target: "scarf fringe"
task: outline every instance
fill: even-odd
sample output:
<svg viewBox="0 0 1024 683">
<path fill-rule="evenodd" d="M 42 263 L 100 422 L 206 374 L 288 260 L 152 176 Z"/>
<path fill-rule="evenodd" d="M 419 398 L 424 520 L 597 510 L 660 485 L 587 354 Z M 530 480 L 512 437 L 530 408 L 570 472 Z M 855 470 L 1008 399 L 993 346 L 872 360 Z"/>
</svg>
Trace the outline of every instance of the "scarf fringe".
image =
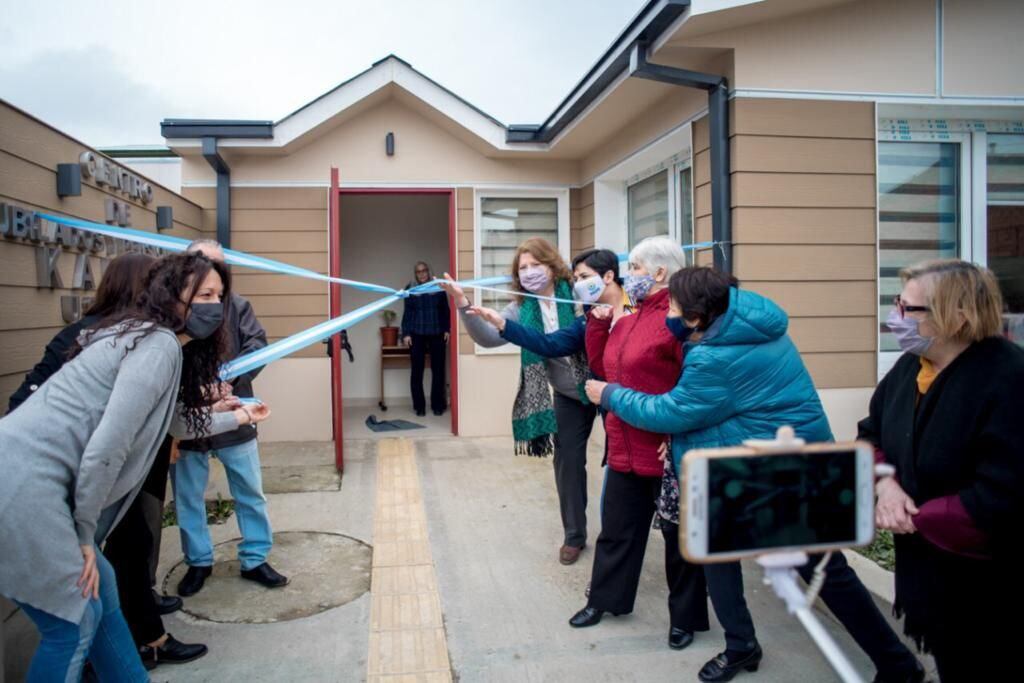
<svg viewBox="0 0 1024 683">
<path fill-rule="evenodd" d="M 533 457 L 546 457 L 553 454 L 554 447 L 552 435 L 545 434 L 526 441 L 516 441 L 515 446 L 515 455 L 525 455 Z"/>
</svg>

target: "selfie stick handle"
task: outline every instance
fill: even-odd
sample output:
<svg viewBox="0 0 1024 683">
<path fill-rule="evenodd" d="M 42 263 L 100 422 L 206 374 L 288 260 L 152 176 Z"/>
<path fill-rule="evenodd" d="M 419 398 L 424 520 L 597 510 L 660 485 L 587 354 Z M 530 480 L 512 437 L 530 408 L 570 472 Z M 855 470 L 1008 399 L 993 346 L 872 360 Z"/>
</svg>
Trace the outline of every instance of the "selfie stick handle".
<svg viewBox="0 0 1024 683">
<path fill-rule="evenodd" d="M 864 683 L 862 679 L 841 650 L 814 614 L 805 594 L 796 581 L 795 567 L 805 565 L 808 559 L 805 553 L 799 552 L 771 554 L 758 558 L 758 562 L 765 570 L 765 582 L 771 585 L 776 595 L 783 600 L 789 612 L 795 615 L 833 668 L 844 683 Z"/>
</svg>

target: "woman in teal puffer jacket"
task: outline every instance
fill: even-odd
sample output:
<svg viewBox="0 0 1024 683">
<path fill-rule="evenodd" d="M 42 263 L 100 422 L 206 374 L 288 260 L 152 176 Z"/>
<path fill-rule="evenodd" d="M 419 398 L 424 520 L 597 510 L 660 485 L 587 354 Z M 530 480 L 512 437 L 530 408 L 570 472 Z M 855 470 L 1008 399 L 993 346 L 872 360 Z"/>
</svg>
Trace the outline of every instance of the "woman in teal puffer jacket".
<svg viewBox="0 0 1024 683">
<path fill-rule="evenodd" d="M 592 381 L 587 384 L 588 396 L 599 393 L 602 406 L 636 428 L 672 434 L 672 467 L 666 467 L 667 476 L 676 477 L 683 454 L 690 449 L 738 446 L 746 439 L 772 439 L 780 426 L 789 425 L 807 442 L 832 441 L 832 434 L 816 389 L 792 340 L 787 336 L 788 316 L 772 300 L 739 288 L 735 278 L 710 268 L 688 268 L 676 273 L 670 281 L 671 303 L 666 325 L 684 344 L 683 372 L 676 386 L 666 394 L 653 395 Z M 900 641 L 841 554 L 836 552 L 827 566 L 827 579 L 820 596 L 874 662 L 881 681 L 919 681 L 924 673 L 915 657 Z M 704 569 L 713 606 L 726 634 L 727 649 L 705 665 L 698 676 L 704 681 L 728 681 L 742 670 L 755 671 L 763 657 L 744 597 L 740 563 L 705 565 Z M 808 580 L 818 558 L 799 571 Z"/>
</svg>

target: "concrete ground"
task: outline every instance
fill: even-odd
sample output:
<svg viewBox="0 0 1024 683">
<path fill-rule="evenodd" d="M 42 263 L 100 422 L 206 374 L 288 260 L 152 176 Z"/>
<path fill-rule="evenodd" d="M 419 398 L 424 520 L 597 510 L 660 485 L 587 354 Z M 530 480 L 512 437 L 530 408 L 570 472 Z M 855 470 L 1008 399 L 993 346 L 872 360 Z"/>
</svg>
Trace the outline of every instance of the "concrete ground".
<svg viewBox="0 0 1024 683">
<path fill-rule="evenodd" d="M 366 439 L 347 442 L 345 475 L 340 483 L 325 470 L 334 456 L 330 444 L 264 444 L 261 451 L 274 531 L 322 531 L 374 543 L 375 503 L 378 516 L 392 477 L 420 490 L 407 498 L 425 511 L 428 565 L 432 558 L 444 628 L 438 646 L 447 648 L 451 671 L 371 678 L 384 681 L 693 681 L 702 664 L 724 648 L 717 622 L 686 651 L 674 652 L 666 647 L 668 624 L 662 563 L 663 543 L 657 531 L 652 534 L 634 614 L 606 619 L 596 627 L 578 630 L 569 627 L 566 620 L 583 605 L 599 526 L 596 513 L 601 481 L 600 448 L 592 444 L 589 461 L 591 501 L 588 548 L 575 566 L 563 567 L 557 560 L 561 529 L 550 460 L 513 456 L 511 439 L 427 437 L 397 442 L 415 455 L 413 480 L 402 472 L 377 482 L 377 448 L 396 443 Z M 153 673 L 154 681 L 367 681 L 374 590 L 339 606 L 308 616 L 270 623 L 220 623 L 178 612 L 165 620 L 168 630 L 183 641 L 208 643 L 211 654 L 191 664 L 159 667 Z M 760 572 L 752 566 L 746 570 L 746 591 L 766 657 L 758 674 L 741 674 L 739 681 L 828 681 L 837 679 L 804 632 L 760 579 Z M 333 573 L 303 554 L 316 552 L 316 545 L 293 546 L 288 558 L 281 543 L 271 555 L 270 562 L 291 572 L 295 582 L 280 593 L 298 607 L 309 602 L 300 582 L 306 566 L 319 568 L 317 581 L 351 584 L 359 570 L 342 561 Z M 206 596 L 232 605 L 205 604 L 236 621 L 264 619 L 265 588 L 241 582 L 228 567 L 215 578 L 223 584 Z M 823 621 L 867 681 L 875 674 L 870 663 L 829 615 L 821 613 Z M 165 529 L 159 577 L 165 577 L 181 560 L 177 529 Z M 213 529 L 215 544 L 238 538 L 234 517 Z M 186 610 L 202 613 L 196 606 L 203 594 L 186 600 Z M 415 661 L 415 649 L 393 655 Z M 223 546 L 219 555 L 230 560 L 230 546 Z M 180 568 L 166 587 L 172 594 Z"/>
</svg>

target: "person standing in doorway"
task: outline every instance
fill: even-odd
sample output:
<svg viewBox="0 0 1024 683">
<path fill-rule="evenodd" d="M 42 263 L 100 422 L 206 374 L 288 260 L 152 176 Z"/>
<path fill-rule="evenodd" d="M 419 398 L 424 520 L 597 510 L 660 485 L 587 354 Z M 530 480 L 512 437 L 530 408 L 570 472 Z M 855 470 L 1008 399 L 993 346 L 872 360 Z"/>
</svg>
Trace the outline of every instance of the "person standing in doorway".
<svg viewBox="0 0 1024 683">
<path fill-rule="evenodd" d="M 288 578 L 275 571 L 266 560 L 273 543 L 266 499 L 263 491 L 256 428 L 247 424 L 233 431 L 210 438 L 180 442 L 178 459 L 172 466 L 172 482 L 184 556 L 189 568 L 178 586 L 178 594 L 186 598 L 199 592 L 212 571 L 213 546 L 207 522 L 204 496 L 209 478 L 209 457 L 214 454 L 225 468 L 242 539 L 238 550 L 242 577 L 270 588 L 282 587 L 288 583 Z M 228 345 L 225 361 L 259 350 L 267 345 L 266 332 L 257 319 L 249 302 L 239 295 L 232 292 L 225 309 L 225 330 Z M 229 386 L 211 387 L 207 390 L 217 398 L 233 397 L 253 398 L 252 380 L 259 373 L 258 369 L 235 378 Z M 186 251 L 201 253 L 218 264 L 223 264 L 225 259 L 221 245 L 214 240 L 195 240 Z"/>
<path fill-rule="evenodd" d="M 404 344 L 410 348 L 411 360 L 411 392 L 414 408 L 418 416 L 425 416 L 426 408 L 423 384 L 426 353 L 430 356 L 432 377 L 430 403 L 434 415 L 443 415 L 447 407 L 445 365 L 445 351 L 450 335 L 450 312 L 447 293 L 440 291 L 431 293 L 417 294 L 406 298 L 401 329 Z M 414 280 L 406 289 L 429 282 L 433 277 L 429 265 L 421 261 L 415 264 Z"/>
</svg>

